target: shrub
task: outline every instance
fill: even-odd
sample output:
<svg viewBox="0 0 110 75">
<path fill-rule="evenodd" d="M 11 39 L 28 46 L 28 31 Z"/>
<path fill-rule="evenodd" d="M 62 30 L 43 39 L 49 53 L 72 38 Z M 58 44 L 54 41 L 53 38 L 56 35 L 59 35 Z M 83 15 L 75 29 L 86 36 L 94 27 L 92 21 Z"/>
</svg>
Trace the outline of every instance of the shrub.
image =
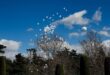
<svg viewBox="0 0 110 75">
<path fill-rule="evenodd" d="M 63 64 L 59 65 L 61 64 L 57 64 L 56 66 L 55 75 L 64 75 L 64 68 Z"/>
<path fill-rule="evenodd" d="M 110 57 L 106 57 L 105 60 L 105 64 L 104 62 L 105 68 L 105 75 L 110 75 Z"/>
<path fill-rule="evenodd" d="M 80 75 L 89 75 L 89 66 L 87 65 L 89 65 L 88 61 L 88 57 L 83 55 L 81 55 L 80 60 Z"/>
<path fill-rule="evenodd" d="M 0 75 L 6 75 L 6 70 L 5 57 L 4 56 L 0 56 Z"/>
</svg>

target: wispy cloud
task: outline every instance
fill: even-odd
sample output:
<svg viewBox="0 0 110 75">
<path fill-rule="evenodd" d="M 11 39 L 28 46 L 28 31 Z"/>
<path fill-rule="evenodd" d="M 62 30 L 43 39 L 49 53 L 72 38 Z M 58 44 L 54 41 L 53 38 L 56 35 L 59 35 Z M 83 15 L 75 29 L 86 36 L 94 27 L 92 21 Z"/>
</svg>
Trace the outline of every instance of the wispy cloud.
<svg viewBox="0 0 110 75">
<path fill-rule="evenodd" d="M 65 41 L 63 44 L 63 47 L 65 47 L 71 50 L 70 51 L 73 49 L 76 50 L 77 53 L 83 53 L 83 52 L 82 48 L 80 44 L 69 44 L 69 43 Z"/>
<path fill-rule="evenodd" d="M 69 34 L 69 37 L 77 37 L 86 35 L 86 32 L 73 32 Z"/>
<path fill-rule="evenodd" d="M 81 26 L 86 25 L 87 25 L 91 22 L 90 21 L 89 19 L 84 17 L 85 14 L 87 14 L 87 11 L 85 10 L 84 10 L 74 13 L 71 15 L 61 19 L 53 22 L 49 25 L 51 26 L 48 26 L 44 27 L 44 32 L 53 32 L 58 25 L 62 25 L 62 24 L 66 26 L 71 27 L 74 25 L 83 25 Z"/>
<path fill-rule="evenodd" d="M 105 26 L 104 25 L 103 30 L 108 31 L 110 30 L 110 27 L 107 27 Z"/>
<path fill-rule="evenodd" d="M 110 48 L 110 40 L 104 40 L 102 43 L 103 45 Z"/>
<path fill-rule="evenodd" d="M 104 40 L 102 43 L 102 45 L 105 47 L 103 47 L 106 54 L 107 56 L 110 51 L 110 40 Z"/>
<path fill-rule="evenodd" d="M 110 33 L 107 31 L 102 30 L 102 31 L 97 32 L 101 35 L 108 37 L 110 37 Z"/>
<path fill-rule="evenodd" d="M 102 15 L 101 8 L 98 8 L 98 10 L 96 10 L 96 12 L 94 14 L 92 19 L 94 19 L 92 20 L 98 24 L 102 19 Z"/>
<path fill-rule="evenodd" d="M 34 29 L 32 28 L 28 28 L 27 31 L 30 32 L 34 31 Z"/>
<path fill-rule="evenodd" d="M 89 19 L 84 17 L 85 14 L 87 14 L 87 11 L 85 10 L 84 10 L 74 13 L 71 15 L 62 19 L 63 20 L 60 20 L 62 24 L 69 26 L 76 25 L 88 25 L 89 23 Z"/>
<path fill-rule="evenodd" d="M 75 36 L 79 36 L 80 34 L 76 32 L 73 32 L 69 34 L 70 37 Z"/>
<path fill-rule="evenodd" d="M 81 30 L 83 31 L 79 33 L 75 32 L 69 33 L 69 36 L 80 36 L 85 35 L 85 34 L 88 29 L 88 25 L 90 25 L 90 24 L 95 22 L 96 24 L 100 24 L 99 23 L 102 19 L 102 12 L 100 8 L 98 8 L 95 12 L 93 16 L 92 15 L 92 19 L 85 17 L 86 13 L 87 15 L 87 10 L 82 10 L 74 13 L 68 16 L 61 19 L 57 20 L 53 22 L 49 25 L 45 27 L 44 28 L 44 32 L 49 33 L 53 33 L 54 31 L 57 27 L 57 26 L 62 25 L 64 25 L 70 28 L 73 28 L 73 26 L 78 25 L 82 27 Z M 109 33 L 106 31 L 104 31 L 107 30 L 109 30 L 109 28 L 103 28 L 106 29 L 102 31 L 99 32 L 99 34 L 107 36 L 109 36 Z"/>
</svg>

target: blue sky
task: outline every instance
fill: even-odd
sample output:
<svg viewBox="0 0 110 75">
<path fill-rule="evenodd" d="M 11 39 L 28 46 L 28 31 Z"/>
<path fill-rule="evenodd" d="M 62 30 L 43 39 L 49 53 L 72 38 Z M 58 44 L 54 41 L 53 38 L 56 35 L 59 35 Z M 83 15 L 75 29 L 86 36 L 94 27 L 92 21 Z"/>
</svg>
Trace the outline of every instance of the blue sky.
<svg viewBox="0 0 110 75">
<path fill-rule="evenodd" d="M 82 38 L 83 40 L 83 34 L 81 37 L 82 32 L 84 32 L 84 30 L 88 31 L 93 29 L 103 36 L 103 40 L 109 40 L 110 38 L 110 4 L 110 0 L 70 0 L 0 0 L 0 40 L 5 39 L 8 41 L 8 40 L 12 40 L 21 42 L 21 52 L 26 52 L 24 51 L 28 48 L 34 47 L 28 44 L 31 42 L 31 41 L 36 39 L 40 34 L 44 33 L 45 26 L 46 27 L 48 27 L 48 25 L 54 23 L 52 22 L 61 21 L 60 26 L 58 22 L 58 24 L 56 28 L 54 30 L 55 33 L 63 37 L 67 41 L 71 44 L 77 44 Z M 66 18 L 68 18 L 71 14 L 71 16 L 75 14 L 76 13 L 78 13 L 81 12 L 83 13 L 82 16 L 78 17 L 79 22 L 78 20 L 77 22 L 77 18 L 71 18 L 74 19 L 75 19 L 75 23 L 69 24 L 65 23 L 68 22 L 64 20 Z M 82 21 L 88 20 L 90 22 L 85 24 L 83 22 L 79 23 L 80 19 Z M 66 19 L 66 20 L 70 20 L 71 19 Z M 37 37 L 35 36 L 36 34 L 37 36 Z M 45 17 L 47 16 L 48 18 Z M 62 18 L 64 17 L 64 19 L 63 19 Z M 96 18 L 93 18 L 94 17 Z M 85 29 L 86 28 L 88 29 Z"/>
</svg>

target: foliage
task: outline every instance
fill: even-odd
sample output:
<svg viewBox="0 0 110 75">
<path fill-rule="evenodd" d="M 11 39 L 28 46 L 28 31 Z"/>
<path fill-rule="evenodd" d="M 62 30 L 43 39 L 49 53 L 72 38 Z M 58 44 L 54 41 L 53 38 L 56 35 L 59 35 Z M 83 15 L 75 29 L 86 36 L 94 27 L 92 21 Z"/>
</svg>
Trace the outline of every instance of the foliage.
<svg viewBox="0 0 110 75">
<path fill-rule="evenodd" d="M 106 57 L 105 60 L 105 64 L 104 62 L 105 68 L 105 75 L 110 75 L 110 57 Z"/>
<path fill-rule="evenodd" d="M 0 75 L 6 75 L 6 66 L 5 57 L 4 56 L 0 56 Z M 7 47 L 3 45 L 0 45 L 0 53 L 4 53 L 3 49 Z"/>
<path fill-rule="evenodd" d="M 10 59 L 6 59 L 6 75 L 12 75 L 13 67 L 13 63 Z"/>
<path fill-rule="evenodd" d="M 62 68 L 64 68 L 62 63 L 61 65 L 59 64 L 56 65 L 55 75 L 64 75 L 64 69 Z"/>
<path fill-rule="evenodd" d="M 50 35 L 46 34 L 39 38 L 36 43 L 37 47 L 35 48 L 31 48 L 26 50 L 28 51 L 27 57 L 25 57 L 20 53 L 15 56 L 15 60 L 11 61 L 10 59 L 6 59 L 6 60 L 0 57 L 0 70 L 0 75 L 104 75 L 104 64 L 105 66 L 105 74 L 108 75 L 109 75 L 110 71 L 110 65 L 108 61 L 110 60 L 110 59 L 105 57 L 105 53 L 104 52 L 102 43 L 100 39 L 97 35 L 96 33 L 92 32 L 88 32 L 87 35 L 86 39 L 81 42 L 82 47 L 85 52 L 85 54 L 79 54 L 73 49 L 71 50 L 63 46 L 64 40 L 61 38 L 55 35 Z M 46 54 L 49 59 L 46 59 L 38 55 L 37 54 L 38 51 L 42 51 Z M 6 46 L 0 45 L 0 53 L 4 53 L 3 49 Z M 105 60 L 105 65 L 104 63 Z M 5 63 L 6 61 L 6 65 Z"/>
<path fill-rule="evenodd" d="M 80 75 L 89 75 L 89 60 L 88 59 L 90 58 L 86 57 L 88 56 L 80 55 Z"/>
<path fill-rule="evenodd" d="M 4 56 L 0 56 L 0 75 L 6 75 L 6 70 L 5 57 Z"/>
<path fill-rule="evenodd" d="M 24 75 L 25 74 L 26 62 L 24 57 L 19 53 L 20 54 L 18 54 L 15 56 L 16 58 L 13 63 L 13 65 L 12 63 L 13 69 L 12 74 L 17 75 Z"/>
<path fill-rule="evenodd" d="M 0 44 L 0 53 L 4 53 L 4 51 L 2 49 L 6 48 L 6 46 Z"/>
</svg>

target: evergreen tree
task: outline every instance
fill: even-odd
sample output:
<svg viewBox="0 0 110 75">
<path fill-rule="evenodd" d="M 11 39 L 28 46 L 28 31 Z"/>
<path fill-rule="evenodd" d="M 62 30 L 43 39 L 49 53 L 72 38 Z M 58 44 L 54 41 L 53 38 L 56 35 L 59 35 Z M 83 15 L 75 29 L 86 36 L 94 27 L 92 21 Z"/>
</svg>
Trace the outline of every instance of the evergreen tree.
<svg viewBox="0 0 110 75">
<path fill-rule="evenodd" d="M 0 56 L 0 75 L 6 75 L 6 68 L 5 57 L 4 56 Z M 0 53 L 3 54 L 4 53 L 3 49 L 7 47 L 3 45 L 0 45 Z"/>
<path fill-rule="evenodd" d="M 63 64 L 59 65 L 61 64 L 57 64 L 56 66 L 55 75 L 64 75 L 64 69 Z"/>
</svg>

